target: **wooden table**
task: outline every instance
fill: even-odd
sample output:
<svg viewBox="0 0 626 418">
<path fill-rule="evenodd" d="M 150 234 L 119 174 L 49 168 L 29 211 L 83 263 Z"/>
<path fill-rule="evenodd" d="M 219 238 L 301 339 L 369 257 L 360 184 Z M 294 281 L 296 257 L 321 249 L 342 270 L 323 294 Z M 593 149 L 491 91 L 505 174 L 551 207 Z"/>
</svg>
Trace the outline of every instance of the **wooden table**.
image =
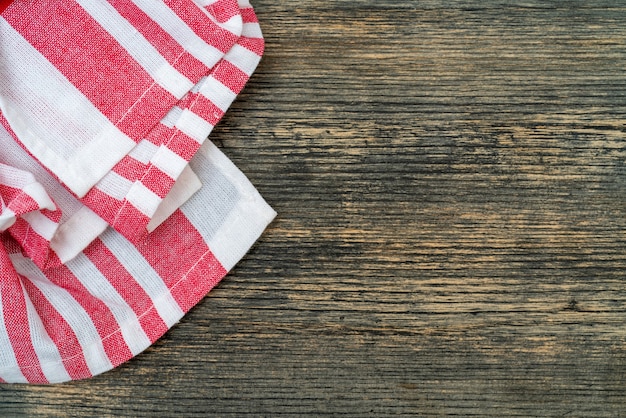
<svg viewBox="0 0 626 418">
<path fill-rule="evenodd" d="M 308 2 L 256 0 L 255 5 L 267 39 L 267 52 L 257 72 L 212 137 L 252 181 L 280 215 L 253 249 L 212 293 L 160 341 L 126 365 L 91 380 L 47 387 L 0 386 L 0 416 L 219 416 L 336 415 L 365 416 L 406 415 L 626 417 L 626 3 L 618 1 L 492 1 L 325 0 Z"/>
</svg>

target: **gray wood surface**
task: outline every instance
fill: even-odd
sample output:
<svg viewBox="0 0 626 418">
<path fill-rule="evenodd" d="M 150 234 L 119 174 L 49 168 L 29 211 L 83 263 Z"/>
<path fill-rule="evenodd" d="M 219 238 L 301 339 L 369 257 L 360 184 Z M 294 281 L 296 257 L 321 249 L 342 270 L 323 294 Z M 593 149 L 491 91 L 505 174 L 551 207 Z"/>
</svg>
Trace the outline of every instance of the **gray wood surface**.
<svg viewBox="0 0 626 418">
<path fill-rule="evenodd" d="M 267 39 L 267 52 L 257 72 L 212 137 L 246 174 L 280 215 L 253 249 L 214 291 L 159 342 L 125 366 L 87 381 L 44 387 L 0 385 L 0 416 L 67 416 L 318 415 L 376 416 L 405 415 L 626 417 L 626 15 L 626 3 L 619 1 L 483 1 L 325 0 L 307 2 L 255 0 L 255 6 Z"/>
</svg>

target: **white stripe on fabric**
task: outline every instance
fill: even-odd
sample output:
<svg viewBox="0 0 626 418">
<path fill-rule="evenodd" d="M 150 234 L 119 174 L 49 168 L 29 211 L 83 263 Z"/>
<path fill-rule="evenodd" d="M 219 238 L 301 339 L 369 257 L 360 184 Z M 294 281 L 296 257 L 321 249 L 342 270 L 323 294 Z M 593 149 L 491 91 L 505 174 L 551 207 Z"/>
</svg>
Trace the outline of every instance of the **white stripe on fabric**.
<svg viewBox="0 0 626 418">
<path fill-rule="evenodd" d="M 7 328 L 4 317 L 2 298 L 0 294 L 0 347 L 6 347 L 7 349 L 0 350 L 0 378 L 7 382 L 14 383 L 28 383 L 27 379 L 25 378 L 20 369 L 11 343 L 8 335 Z"/>
<path fill-rule="evenodd" d="M 112 171 L 103 177 L 101 181 L 97 183 L 97 189 L 118 200 L 123 200 L 131 188 L 133 184 L 131 181 Z"/>
<path fill-rule="evenodd" d="M 186 165 L 175 183 L 161 203 L 145 228 L 150 232 L 154 231 L 158 226 L 168 218 L 183 204 L 201 188 L 202 184 L 197 176 L 188 165 Z"/>
<path fill-rule="evenodd" d="M 177 106 L 174 106 L 162 119 L 160 122 L 164 125 L 169 128 L 173 128 L 174 127 L 176 122 L 180 117 L 183 111 L 183 109 Z M 196 85 L 195 84 L 194 89 L 196 89 Z"/>
<path fill-rule="evenodd" d="M 24 288 L 23 290 L 25 299 L 30 332 L 34 349 L 46 379 L 51 383 L 72 380 L 64 366 L 61 356 L 55 343 L 53 342 L 44 326 L 43 322 Z"/>
<path fill-rule="evenodd" d="M 194 225 L 218 260 L 226 270 L 230 270 L 245 254 L 277 213 L 266 203 L 255 188 L 245 176 L 211 141 L 207 141 L 190 162 L 191 168 L 199 176 L 203 186 L 181 209 L 190 222 Z M 222 219 L 217 218 L 212 222 L 208 222 L 206 213 L 197 210 L 197 206 L 206 201 L 221 202 L 226 205 L 233 205 L 224 210 L 225 215 Z M 220 184 L 215 184 L 218 179 Z"/>
<path fill-rule="evenodd" d="M 101 301 L 108 307 L 118 324 L 123 337 L 126 343 L 133 355 L 138 354 L 150 345 L 150 340 L 143 329 L 136 314 L 124 299 L 117 291 L 109 281 L 91 261 L 87 256 L 82 253 L 66 264 L 66 265 L 81 282 L 89 292 Z"/>
<path fill-rule="evenodd" d="M 245 36 L 249 38 L 261 38 L 263 37 L 261 29 L 259 24 L 255 22 L 253 23 L 244 23 L 243 26 L 243 33 L 245 33 Z"/>
<path fill-rule="evenodd" d="M 175 126 L 182 132 L 201 144 L 204 142 L 213 129 L 213 125 L 194 113 L 187 109 L 184 109 Z"/>
<path fill-rule="evenodd" d="M 171 294 L 169 290 L 161 278 L 152 267 L 139 252 L 136 247 L 122 236 L 111 229 L 107 229 L 99 238 L 134 279 L 148 295 L 162 320 L 170 327 L 177 323 L 183 315 L 183 312 Z"/>
<path fill-rule="evenodd" d="M 0 37 L 4 46 L 0 50 L 0 109 L 23 144 L 40 162 L 50 170 L 80 198 L 125 155 L 135 146 L 135 142 L 116 128 L 99 110 L 48 61 L 0 16 Z"/>
<path fill-rule="evenodd" d="M 136 181 L 131 188 L 126 196 L 127 201 L 131 203 L 135 208 L 148 217 L 152 217 L 155 212 L 162 201 L 162 198 L 149 189 L 139 181 Z"/>
<path fill-rule="evenodd" d="M 66 263 L 81 252 L 107 228 L 108 223 L 101 218 L 85 205 L 68 220 L 59 226 L 50 243 L 50 247 L 54 250 L 62 263 Z"/>
<path fill-rule="evenodd" d="M 161 146 L 157 153 L 153 157 L 151 161 L 154 166 L 175 180 L 187 165 L 187 161 L 183 158 L 165 146 Z"/>
<path fill-rule="evenodd" d="M 29 195 L 42 209 L 47 209 L 53 211 L 57 209 L 56 205 L 54 203 L 42 185 L 35 180 L 34 176 L 31 175 L 32 181 L 30 184 L 23 186 L 22 191 Z"/>
<path fill-rule="evenodd" d="M 147 164 L 155 153 L 158 151 L 158 146 L 149 141 L 144 139 L 140 141 L 137 145 L 128 155 L 134 159 L 144 164 Z"/>
<path fill-rule="evenodd" d="M 35 180 L 33 176 L 28 171 L 21 170 L 9 165 L 2 165 L 0 168 L 0 182 L 3 184 L 12 188 L 21 189 L 26 185 L 33 183 Z"/>
<path fill-rule="evenodd" d="M 221 22 L 212 15 L 206 11 L 204 12 L 210 17 L 212 21 L 220 26 L 225 29 L 238 36 L 241 36 L 243 27 L 242 23 L 242 18 L 240 14 L 235 15 L 225 22 Z"/>
<path fill-rule="evenodd" d="M 209 68 L 212 68 L 222 57 L 225 54 L 213 46 L 208 44 L 202 39 L 173 11 L 161 1 L 149 0 L 131 0 L 164 30 L 178 42 L 183 48 Z"/>
<path fill-rule="evenodd" d="M 0 232 L 6 230 L 15 224 L 17 218 L 15 212 L 5 206 L 3 201 L 2 203 L 3 208 L 0 217 Z M 1 196 L 0 199 L 1 201 Z"/>
<path fill-rule="evenodd" d="M 36 211 L 34 212 L 29 212 L 22 215 L 22 218 L 26 220 L 32 229 L 39 235 L 48 241 L 52 239 L 58 227 L 58 224 L 50 219 L 40 212 Z"/>
<path fill-rule="evenodd" d="M 193 82 L 173 68 L 162 55 L 125 19 L 118 13 L 112 5 L 103 1 L 85 0 L 74 0 L 93 18 L 135 59 L 158 84 L 180 100 L 193 86 Z"/>
<path fill-rule="evenodd" d="M 208 11 L 202 3 L 202 0 L 193 0 L 194 2 L 207 17 L 214 23 L 238 36 L 242 35 L 241 34 L 242 28 L 242 19 L 240 13 L 232 17 L 226 22 L 221 22 L 213 15 Z"/>
<path fill-rule="evenodd" d="M 240 45 L 236 44 L 228 52 L 223 59 L 227 60 L 249 76 L 251 76 L 260 62 L 261 57 L 255 53 Z"/>
<path fill-rule="evenodd" d="M 62 210 L 61 224 L 81 208 L 83 204 L 79 201 L 69 192 L 43 167 L 18 144 L 6 130 L 3 126 L 0 125 L 0 148 L 3 152 L 0 153 L 0 162 L 28 172 L 32 173 L 36 179 L 43 187 L 48 194 Z"/>
<path fill-rule="evenodd" d="M 211 102 L 224 112 L 226 112 L 236 97 L 236 93 L 216 79 L 211 77 L 209 77 L 202 85 L 200 89 L 200 94 L 211 100 Z"/>
<path fill-rule="evenodd" d="M 92 376 L 111 369 L 113 367 L 106 353 L 99 334 L 88 314 L 69 292 L 51 282 L 37 267 L 31 260 L 19 254 L 12 254 L 11 259 L 16 270 L 20 274 L 27 277 L 37 287 L 56 310 L 68 323 L 75 333 L 83 352 L 85 360 Z"/>
<path fill-rule="evenodd" d="M 206 80 L 209 77 L 207 76 L 203 76 L 194 86 L 191 91 L 191 93 L 198 93 L 199 90 L 202 85 Z M 182 110 L 180 107 L 180 112 L 182 112 Z"/>
</svg>

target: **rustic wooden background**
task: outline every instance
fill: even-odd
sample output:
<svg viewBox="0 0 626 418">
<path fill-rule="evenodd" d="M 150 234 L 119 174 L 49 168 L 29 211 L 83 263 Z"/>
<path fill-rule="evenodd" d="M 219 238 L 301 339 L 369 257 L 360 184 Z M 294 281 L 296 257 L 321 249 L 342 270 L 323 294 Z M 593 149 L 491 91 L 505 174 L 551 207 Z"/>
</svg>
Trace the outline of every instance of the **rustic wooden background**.
<svg viewBox="0 0 626 418">
<path fill-rule="evenodd" d="M 316 1 L 255 0 L 267 40 L 267 53 L 252 80 L 212 137 L 258 187 L 280 215 L 249 254 L 211 294 L 158 343 L 125 366 L 88 381 L 46 387 L 0 386 L 0 416 L 187 416 L 214 413 L 220 415 L 406 415 L 626 417 L 626 3 L 621 1 L 320 0 Z"/>
</svg>

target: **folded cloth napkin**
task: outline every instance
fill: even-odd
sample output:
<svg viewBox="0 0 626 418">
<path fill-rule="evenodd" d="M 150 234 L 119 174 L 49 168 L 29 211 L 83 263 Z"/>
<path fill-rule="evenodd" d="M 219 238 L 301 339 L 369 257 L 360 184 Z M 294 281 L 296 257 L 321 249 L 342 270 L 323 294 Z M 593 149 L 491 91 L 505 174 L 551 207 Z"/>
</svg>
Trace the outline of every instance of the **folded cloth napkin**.
<svg viewBox="0 0 626 418">
<path fill-rule="evenodd" d="M 76 257 L 63 265 L 42 270 L 23 252 L 17 240 L 6 234 L 0 235 L 0 276 L 0 381 L 46 383 L 85 378 L 109 370 L 144 350 L 172 326 L 214 286 L 246 252 L 273 218 L 275 214 L 245 177 L 211 142 L 207 140 L 191 162 L 191 167 L 200 177 L 204 186 L 179 209 L 141 242 L 134 244 L 110 227 Z"/>
<path fill-rule="evenodd" d="M 0 50 L 0 108 L 18 142 L 87 205 L 128 238 L 136 242 L 166 217 L 158 211 L 165 198 L 184 170 L 186 164 L 220 118 L 258 63 L 263 46 L 260 31 L 250 29 L 257 21 L 248 3 L 241 3 L 248 22 L 243 24 L 239 4 L 234 0 L 201 1 L 183 0 L 50 0 L 35 2 L 15 1 L 1 14 L 0 33 L 5 47 Z M 191 111 L 199 83 L 215 73 L 213 83 L 202 90 L 212 103 L 212 110 L 205 104 L 195 112 Z M 197 181 L 184 181 L 177 194 L 179 200 L 166 206 L 166 212 L 181 203 L 200 187 Z M 237 43 L 245 25 L 249 37 L 257 37 L 255 49 L 246 49 Z M 230 60 L 216 65 L 230 51 Z"/>
<path fill-rule="evenodd" d="M 253 72 L 263 51 L 263 40 L 254 11 L 246 0 L 51 0 L 34 2 L 0 2 L 0 214 L 0 382 L 51 383 L 89 377 L 113 368 L 147 348 L 199 301 L 251 247 L 275 214 L 241 172 L 209 141 L 204 141 Z"/>
<path fill-rule="evenodd" d="M 159 224 L 164 216 L 158 216 L 164 199 L 183 172 L 187 162 L 208 136 L 246 83 L 258 64 L 263 53 L 264 43 L 255 14 L 248 2 L 241 2 L 240 18 L 243 22 L 241 34 L 237 41 L 207 76 L 203 77 L 181 101 L 171 109 L 168 113 L 128 155 L 122 160 L 81 200 L 122 234 L 132 241 L 140 239 Z M 195 191 L 190 187 L 181 190 Z"/>
<path fill-rule="evenodd" d="M 137 144 L 235 43 L 240 33 L 229 33 L 191 0 L 170 0 L 146 3 L 160 4 L 180 19 L 175 28 L 197 35 L 190 40 L 204 47 L 204 56 L 194 48 L 186 49 L 180 34 L 172 34 L 154 24 L 149 31 L 136 20 L 150 18 L 141 8 L 145 2 L 92 0 L 49 0 L 45 1 L 14 1 L 1 14 L 0 26 L 2 77 L 0 83 L 0 108 L 24 147 L 80 198 Z"/>
<path fill-rule="evenodd" d="M 0 202 L 1 206 L 0 219 L 0 232 L 8 231 L 20 244 L 26 254 L 37 263 L 42 264 L 48 259 L 49 247 L 49 242 L 56 233 L 58 228 L 61 212 L 42 186 L 30 172 L 0 163 Z"/>
</svg>

